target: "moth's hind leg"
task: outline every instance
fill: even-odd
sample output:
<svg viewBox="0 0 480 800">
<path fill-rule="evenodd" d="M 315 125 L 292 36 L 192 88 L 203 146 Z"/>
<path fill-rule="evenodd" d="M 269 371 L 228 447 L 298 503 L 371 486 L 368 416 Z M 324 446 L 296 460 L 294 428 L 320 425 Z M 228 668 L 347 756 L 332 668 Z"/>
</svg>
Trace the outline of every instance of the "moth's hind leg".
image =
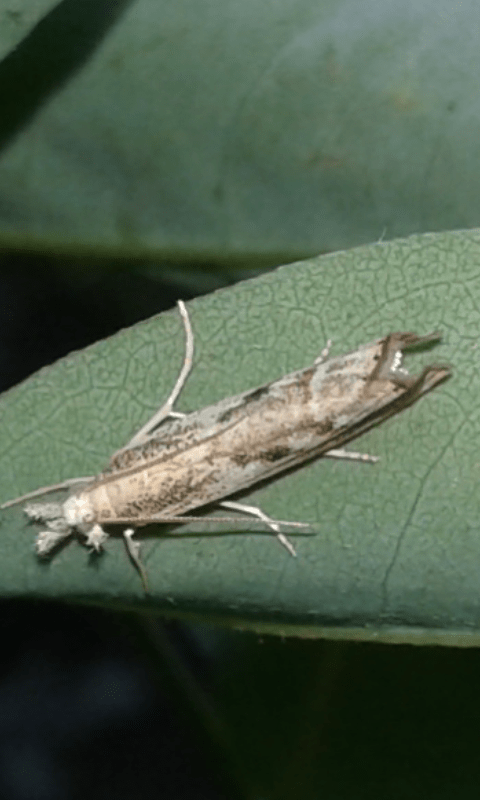
<svg viewBox="0 0 480 800">
<path fill-rule="evenodd" d="M 366 463 L 376 463 L 379 461 L 379 457 L 354 451 L 350 451 L 342 449 L 333 449 L 323 453 L 324 457 L 336 458 L 348 460 L 360 461 Z"/>
<path fill-rule="evenodd" d="M 149 420 L 146 424 L 139 429 L 125 447 L 118 451 L 119 453 L 125 450 L 142 444 L 150 438 L 160 423 L 167 417 L 181 417 L 186 415 L 173 411 L 173 407 L 181 391 L 192 368 L 193 363 L 194 341 L 193 331 L 185 304 L 179 300 L 178 306 L 184 326 L 185 332 L 185 352 L 184 361 L 178 377 L 173 389 L 167 400 L 161 407 Z"/>
<path fill-rule="evenodd" d="M 223 501 L 216 504 L 222 507 L 249 514 L 258 518 L 271 528 L 276 535 L 281 544 L 285 547 L 292 556 L 296 558 L 296 551 L 289 539 L 280 531 L 280 523 L 272 519 L 257 507 L 252 506 L 232 501 Z"/>
</svg>

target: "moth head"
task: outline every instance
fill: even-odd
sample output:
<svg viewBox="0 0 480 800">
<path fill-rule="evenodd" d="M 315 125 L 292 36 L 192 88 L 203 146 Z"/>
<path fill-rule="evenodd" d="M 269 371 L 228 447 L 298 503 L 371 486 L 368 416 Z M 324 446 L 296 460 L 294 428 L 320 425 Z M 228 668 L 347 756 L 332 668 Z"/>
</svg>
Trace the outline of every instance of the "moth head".
<svg viewBox="0 0 480 800">
<path fill-rule="evenodd" d="M 74 494 L 66 500 L 63 506 L 63 512 L 65 520 L 69 526 L 81 529 L 86 526 L 89 527 L 94 521 L 95 516 L 94 511 L 88 496 L 81 492 L 78 494 Z"/>
</svg>

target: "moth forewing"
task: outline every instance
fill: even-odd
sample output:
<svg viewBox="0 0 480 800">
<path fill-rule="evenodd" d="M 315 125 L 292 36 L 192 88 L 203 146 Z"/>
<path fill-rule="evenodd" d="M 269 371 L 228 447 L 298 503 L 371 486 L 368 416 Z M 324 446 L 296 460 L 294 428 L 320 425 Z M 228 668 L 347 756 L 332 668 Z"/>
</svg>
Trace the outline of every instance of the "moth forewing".
<svg viewBox="0 0 480 800">
<path fill-rule="evenodd" d="M 406 407 L 446 378 L 450 372 L 447 367 L 428 366 L 419 376 L 411 376 L 401 367 L 398 356 L 406 344 L 413 345 L 412 334 L 392 334 L 353 352 L 287 375 L 275 381 L 174 420 L 166 421 L 159 432 L 143 446 L 125 451 L 112 461 L 110 468 L 85 490 L 94 508 L 97 522 L 104 523 L 120 520 L 129 524 L 146 524 L 144 520 L 181 515 L 228 497 L 349 442 L 379 422 Z"/>
</svg>

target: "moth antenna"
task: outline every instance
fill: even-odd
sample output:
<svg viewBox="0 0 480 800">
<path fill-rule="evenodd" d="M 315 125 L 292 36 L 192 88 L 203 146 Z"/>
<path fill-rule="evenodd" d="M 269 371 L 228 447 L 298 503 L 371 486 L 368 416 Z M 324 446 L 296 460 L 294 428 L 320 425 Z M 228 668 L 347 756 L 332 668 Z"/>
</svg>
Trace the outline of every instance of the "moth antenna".
<svg viewBox="0 0 480 800">
<path fill-rule="evenodd" d="M 43 487 L 6 502 L 0 505 L 0 509 L 4 509 L 34 498 L 42 496 L 53 491 L 67 489 L 77 484 L 87 483 L 93 480 L 95 476 L 87 476 L 78 478 L 68 479 L 59 483 Z"/>
<path fill-rule="evenodd" d="M 159 515 L 152 515 L 146 518 L 138 517 L 134 519 L 135 525 L 140 526 L 150 525 L 160 523 L 170 524 L 192 522 L 201 522 L 208 523 L 212 522 L 233 523 L 245 522 L 249 524 L 266 524 L 261 518 L 256 519 L 251 517 L 217 517 L 209 517 L 205 515 L 201 516 L 181 515 L 174 516 L 158 514 Z M 280 520 L 271 520 L 276 524 L 282 526 L 296 528 L 309 528 L 310 524 L 301 522 Z M 123 518 L 117 518 L 109 524 L 127 524 L 133 520 Z"/>
</svg>

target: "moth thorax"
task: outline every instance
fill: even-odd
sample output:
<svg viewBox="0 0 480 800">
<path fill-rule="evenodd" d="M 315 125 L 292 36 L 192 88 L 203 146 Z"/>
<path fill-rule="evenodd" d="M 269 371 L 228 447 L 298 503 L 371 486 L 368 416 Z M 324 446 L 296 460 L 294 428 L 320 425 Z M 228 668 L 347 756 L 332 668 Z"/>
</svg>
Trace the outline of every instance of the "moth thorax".
<svg viewBox="0 0 480 800">
<path fill-rule="evenodd" d="M 76 527 L 80 529 L 84 526 L 89 527 L 95 520 L 95 516 L 93 508 L 87 495 L 81 493 L 79 494 L 74 494 L 65 501 L 63 508 L 65 519 L 68 525 L 72 527 Z"/>
</svg>

